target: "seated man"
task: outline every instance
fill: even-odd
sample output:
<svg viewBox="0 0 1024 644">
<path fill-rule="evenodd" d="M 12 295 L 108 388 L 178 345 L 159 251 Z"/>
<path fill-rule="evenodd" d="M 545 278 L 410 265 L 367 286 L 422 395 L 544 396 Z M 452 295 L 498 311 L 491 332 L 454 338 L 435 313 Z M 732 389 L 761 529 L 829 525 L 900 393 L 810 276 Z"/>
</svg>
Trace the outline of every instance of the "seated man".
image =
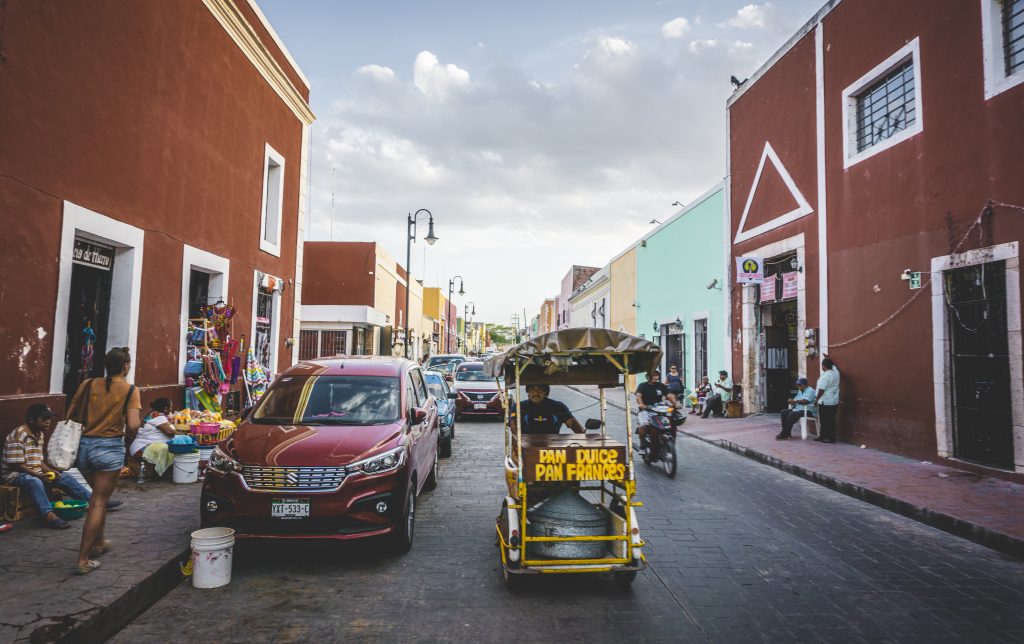
<svg viewBox="0 0 1024 644">
<path fill-rule="evenodd" d="M 640 446 L 641 452 L 646 452 L 648 445 L 648 436 L 651 426 L 651 412 L 647 411 L 648 407 L 658 404 L 666 400 L 674 407 L 677 403 L 676 396 L 668 390 L 667 386 L 661 382 L 661 372 L 656 370 L 650 374 L 649 379 L 638 386 L 636 392 L 638 408 L 638 432 L 640 439 Z"/>
<path fill-rule="evenodd" d="M 69 523 L 59 518 L 54 512 L 47 493 L 47 487 L 52 486 L 62 489 L 74 499 L 87 502 L 91 495 L 73 476 L 50 468 L 45 462 L 45 433 L 50 427 L 54 413 L 46 404 L 33 404 L 26 411 L 26 423 L 15 429 L 7 438 L 2 458 L 2 478 L 4 483 L 16 486 L 29 496 L 35 510 L 49 528 L 64 529 L 71 527 Z M 122 501 L 110 501 L 107 508 L 122 505 Z"/>
<path fill-rule="evenodd" d="M 526 385 L 527 399 L 519 402 L 523 416 L 522 429 L 522 434 L 559 434 L 563 423 L 575 433 L 585 433 L 585 428 L 573 417 L 571 412 L 564 403 L 548 398 L 551 388 L 547 385 Z M 516 409 L 515 403 L 510 400 L 510 422 L 514 428 Z"/>
<path fill-rule="evenodd" d="M 719 373 L 719 378 L 713 385 L 713 394 L 706 399 L 702 418 L 708 418 L 712 413 L 717 417 L 724 417 L 725 413 L 724 404 L 730 401 L 732 396 L 733 384 L 726 371 L 722 369 Z"/>
<path fill-rule="evenodd" d="M 781 432 L 776 436 L 776 440 L 788 440 L 791 436 L 791 432 L 793 427 L 805 413 L 808 410 L 809 406 L 814 404 L 815 396 L 814 390 L 808 386 L 808 380 L 805 378 L 797 378 L 796 385 L 798 388 L 798 392 L 794 398 L 787 401 L 793 408 L 782 411 L 780 417 L 782 428 Z"/>
</svg>

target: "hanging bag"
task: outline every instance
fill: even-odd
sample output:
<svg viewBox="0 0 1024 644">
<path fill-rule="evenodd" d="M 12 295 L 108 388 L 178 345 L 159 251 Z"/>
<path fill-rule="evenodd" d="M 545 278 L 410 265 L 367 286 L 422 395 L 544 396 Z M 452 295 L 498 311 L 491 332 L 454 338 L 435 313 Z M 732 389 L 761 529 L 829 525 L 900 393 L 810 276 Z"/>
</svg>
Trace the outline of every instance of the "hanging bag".
<svg viewBox="0 0 1024 644">
<path fill-rule="evenodd" d="M 83 432 L 83 423 L 87 421 L 89 400 L 95 379 L 90 379 L 85 386 L 81 396 L 76 402 L 75 407 L 68 411 L 67 418 L 57 424 L 47 444 L 46 455 L 49 466 L 60 471 L 65 471 L 71 468 L 75 462 L 81 436 Z"/>
</svg>

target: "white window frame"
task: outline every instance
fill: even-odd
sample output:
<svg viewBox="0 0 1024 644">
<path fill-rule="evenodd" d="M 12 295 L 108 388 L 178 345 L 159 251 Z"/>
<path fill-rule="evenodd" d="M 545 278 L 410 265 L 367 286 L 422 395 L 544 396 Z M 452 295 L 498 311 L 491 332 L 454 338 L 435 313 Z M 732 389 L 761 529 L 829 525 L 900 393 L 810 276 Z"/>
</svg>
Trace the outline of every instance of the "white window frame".
<svg viewBox="0 0 1024 644">
<path fill-rule="evenodd" d="M 145 233 L 143 230 L 64 200 L 60 250 L 57 298 L 53 334 L 53 352 L 51 361 L 50 389 L 52 394 L 61 394 L 63 389 L 68 316 L 72 273 L 72 252 L 76 237 L 82 237 L 114 247 L 115 254 L 111 286 L 110 313 L 106 342 L 108 350 L 116 346 L 128 346 L 133 356 L 136 355 Z M 129 368 L 128 379 L 134 381 L 136 363 L 134 359 Z M 103 355 L 95 358 L 102 364 Z"/>
<path fill-rule="evenodd" d="M 1006 75 L 1003 49 L 1004 45 L 1002 25 L 1002 3 L 998 0 L 980 0 L 980 6 L 982 30 L 982 55 L 984 71 L 984 85 L 985 99 L 987 100 L 1003 92 L 1024 82 L 1024 66 L 1010 76 Z"/>
<path fill-rule="evenodd" d="M 210 275 L 210 284 L 209 297 L 221 297 L 228 302 L 228 287 L 230 268 L 230 263 L 228 259 L 189 245 L 183 245 L 180 323 L 181 331 L 180 335 L 178 379 L 179 384 L 184 384 L 185 380 L 184 371 L 187 359 L 187 343 L 185 335 L 189 319 L 189 294 L 191 273 L 193 269 Z"/>
<path fill-rule="evenodd" d="M 922 76 L 919 38 L 915 38 L 842 91 L 843 149 L 844 169 L 882 152 L 922 132 L 924 124 Z M 858 152 L 856 148 L 857 116 L 857 99 L 868 87 L 908 60 L 912 61 L 914 71 L 915 95 L 915 122 L 905 129 L 884 140 Z"/>
<path fill-rule="evenodd" d="M 935 427 L 938 455 L 955 461 L 954 446 L 954 420 L 952 416 L 952 366 L 949 354 L 949 339 L 944 272 L 952 269 L 998 261 L 1006 261 L 1007 326 L 1011 384 L 1011 401 L 1014 465 L 1015 473 L 1024 473 L 1024 376 L 1024 359 L 1022 349 L 1020 271 L 1019 243 L 1015 241 L 956 254 L 933 257 L 931 261 L 932 318 Z"/>
<path fill-rule="evenodd" d="M 285 158 L 268 143 L 265 147 L 265 152 L 263 160 L 263 175 L 261 199 L 259 249 L 279 258 L 281 253 L 280 247 L 283 217 L 283 202 L 285 167 Z M 275 203 L 268 204 L 268 184 L 271 172 L 271 161 L 278 166 L 278 177 Z M 268 218 L 276 215 L 277 222 L 275 239 L 271 241 L 266 239 Z"/>
</svg>

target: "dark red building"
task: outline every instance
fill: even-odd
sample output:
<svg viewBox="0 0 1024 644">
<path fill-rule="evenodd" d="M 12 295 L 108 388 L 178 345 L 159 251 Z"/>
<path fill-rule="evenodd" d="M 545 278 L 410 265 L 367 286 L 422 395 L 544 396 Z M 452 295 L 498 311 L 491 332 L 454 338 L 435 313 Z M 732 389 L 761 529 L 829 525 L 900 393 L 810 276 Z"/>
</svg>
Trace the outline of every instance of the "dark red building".
<svg viewBox="0 0 1024 644">
<path fill-rule="evenodd" d="M 836 360 L 842 377 L 840 439 L 920 458 L 946 457 L 1005 473 L 1024 473 L 1024 408 L 1019 267 L 1019 243 L 1024 224 L 1024 66 L 1024 0 L 847 0 L 829 2 L 728 101 L 728 191 L 733 255 L 763 258 L 767 280 L 763 286 L 732 286 L 735 382 L 743 384 L 747 412 L 780 410 L 798 374 L 817 380 L 822 352 Z"/>
<path fill-rule="evenodd" d="M 3 29 L 0 85 L 0 224 L 11 242 L 0 258 L 0 268 L 6 277 L 0 301 L 0 428 L 7 430 L 19 423 L 28 404 L 42 401 L 62 411 L 65 398 L 84 377 L 101 375 L 104 351 L 116 346 L 130 346 L 134 357 L 130 379 L 142 389 L 143 402 L 164 394 L 182 403 L 188 324 L 202 306 L 222 301 L 237 310 L 229 325 L 233 337 L 251 346 L 271 373 L 296 361 L 295 336 L 305 210 L 309 129 L 314 117 L 308 105 L 310 86 L 255 4 L 248 0 L 121 2 L 98 0 L 86 3 L 10 2 L 0 6 Z"/>
</svg>

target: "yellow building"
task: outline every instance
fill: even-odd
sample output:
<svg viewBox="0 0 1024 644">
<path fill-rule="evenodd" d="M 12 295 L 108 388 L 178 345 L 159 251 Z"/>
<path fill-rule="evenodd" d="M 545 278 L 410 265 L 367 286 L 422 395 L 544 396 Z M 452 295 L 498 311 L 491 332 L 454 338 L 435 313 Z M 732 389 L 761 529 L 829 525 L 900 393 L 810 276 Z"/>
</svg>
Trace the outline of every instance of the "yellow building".
<svg viewBox="0 0 1024 644">
<path fill-rule="evenodd" d="M 637 336 L 637 276 L 636 245 L 634 244 L 614 258 L 609 262 L 610 296 L 610 312 L 609 327 L 614 330 L 628 333 Z M 629 376 L 628 389 L 634 392 L 636 384 L 636 376 Z"/>
</svg>

